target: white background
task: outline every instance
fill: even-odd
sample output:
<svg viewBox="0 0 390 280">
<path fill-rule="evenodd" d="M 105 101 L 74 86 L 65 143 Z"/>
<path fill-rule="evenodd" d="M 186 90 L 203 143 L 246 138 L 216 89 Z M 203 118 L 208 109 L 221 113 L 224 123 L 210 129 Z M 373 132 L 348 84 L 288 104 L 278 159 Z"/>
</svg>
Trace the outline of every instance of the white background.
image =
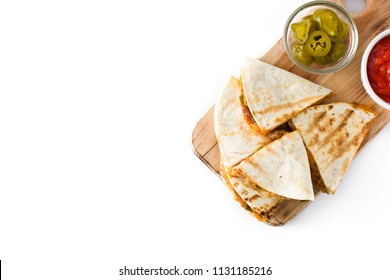
<svg viewBox="0 0 390 280">
<path fill-rule="evenodd" d="M 334 197 L 322 195 L 287 226 L 276 228 L 260 223 L 241 208 L 224 185 L 192 152 L 190 139 L 195 124 L 214 103 L 219 92 L 229 75 L 237 73 L 245 57 L 257 57 L 266 52 L 281 36 L 285 20 L 305 0 L 239 1 L 118 1 L 81 0 L 41 1 L 0 1 L 0 255 L 3 279 L 149 279 L 117 275 L 123 266 L 201 268 L 210 269 L 214 266 L 271 266 L 274 274 L 268 279 L 325 279 L 338 278 L 381 279 L 388 274 L 388 263 L 389 239 L 389 207 L 390 127 L 386 127 L 354 161 Z M 223 279 L 219 277 L 182 277 L 176 279 Z"/>
</svg>

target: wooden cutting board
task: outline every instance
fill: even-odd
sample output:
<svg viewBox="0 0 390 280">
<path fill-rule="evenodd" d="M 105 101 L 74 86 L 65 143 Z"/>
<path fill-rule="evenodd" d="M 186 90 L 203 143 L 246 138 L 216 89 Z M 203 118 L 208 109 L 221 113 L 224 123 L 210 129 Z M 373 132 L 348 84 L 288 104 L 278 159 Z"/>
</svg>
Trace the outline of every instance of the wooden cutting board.
<svg viewBox="0 0 390 280">
<path fill-rule="evenodd" d="M 365 10 L 361 13 L 353 16 L 359 32 L 359 41 L 357 53 L 351 63 L 346 67 L 338 72 L 327 75 L 316 75 L 305 72 L 293 64 L 285 52 L 282 39 L 281 39 L 263 56 L 259 59 L 301 76 L 316 83 L 332 89 L 335 95 L 323 102 L 328 103 L 337 101 L 364 105 L 370 107 L 378 113 L 376 121 L 370 130 L 360 148 L 360 150 L 368 144 L 384 127 L 390 119 L 390 112 L 383 109 L 374 102 L 365 91 L 361 83 L 360 76 L 360 66 L 363 53 L 368 44 L 377 34 L 386 29 L 390 28 L 390 0 L 366 0 L 366 5 Z M 214 131 L 214 124 L 213 120 L 214 110 L 214 106 L 208 112 L 197 124 L 193 132 L 192 141 L 194 153 L 198 156 L 201 161 L 209 167 L 211 171 L 220 176 L 220 153 L 216 138 Z M 304 202 L 292 200 L 286 200 L 279 207 L 270 219 L 266 221 L 269 225 L 278 226 L 283 225 L 300 213 L 311 202 Z M 338 3 L 343 5 L 342 1 L 332 1 Z M 319 195 L 318 189 L 315 193 L 316 197 Z"/>
</svg>

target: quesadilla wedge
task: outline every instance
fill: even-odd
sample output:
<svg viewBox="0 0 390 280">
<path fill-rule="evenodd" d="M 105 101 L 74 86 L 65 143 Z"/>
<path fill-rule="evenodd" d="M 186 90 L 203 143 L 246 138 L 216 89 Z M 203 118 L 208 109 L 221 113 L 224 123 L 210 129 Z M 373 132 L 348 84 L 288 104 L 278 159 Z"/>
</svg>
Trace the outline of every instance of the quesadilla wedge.
<svg viewBox="0 0 390 280">
<path fill-rule="evenodd" d="M 241 70 L 241 78 L 243 89 L 243 96 L 248 107 L 261 132 L 265 135 L 278 126 L 284 123 L 306 108 L 318 102 L 330 94 L 331 90 L 314 83 L 294 74 L 256 59 L 247 59 Z"/>
<path fill-rule="evenodd" d="M 298 130 L 301 135 L 309 154 L 309 160 L 313 171 L 312 178 L 314 183 L 319 187 L 321 191 L 332 195 L 336 190 L 351 162 L 352 161 L 376 116 L 376 112 L 347 103 L 332 103 L 334 104 L 320 105 L 311 107 L 303 111 L 289 121 L 289 125 L 294 129 Z"/>
<path fill-rule="evenodd" d="M 310 169 L 307 154 L 302 139 L 298 131 L 288 133 L 279 139 L 272 142 L 241 162 L 236 166 L 232 168 L 232 174 L 240 177 L 252 184 L 251 188 L 255 189 L 255 186 L 275 195 L 298 200 L 314 200 L 314 195 L 310 172 Z M 260 192 L 257 196 L 264 197 Z"/>
<path fill-rule="evenodd" d="M 230 190 L 233 194 L 235 200 L 239 202 L 242 207 L 250 213 L 256 218 L 260 221 L 263 222 L 270 218 L 273 213 L 280 203 L 285 199 L 281 197 L 268 192 L 256 186 L 252 183 L 244 178 L 239 176 L 238 174 L 232 175 L 231 173 L 231 169 L 225 169 L 222 165 L 221 172 L 222 179 L 226 185 Z"/>
<path fill-rule="evenodd" d="M 273 140 L 282 136 L 287 131 L 281 130 L 277 130 L 267 136 L 259 132 L 254 132 L 244 119 L 243 113 L 241 107 L 240 100 L 240 96 L 242 89 L 240 81 L 231 76 L 220 94 L 215 107 L 214 116 L 214 128 L 221 154 L 222 163 L 227 167 L 232 167 L 259 149 Z"/>
</svg>

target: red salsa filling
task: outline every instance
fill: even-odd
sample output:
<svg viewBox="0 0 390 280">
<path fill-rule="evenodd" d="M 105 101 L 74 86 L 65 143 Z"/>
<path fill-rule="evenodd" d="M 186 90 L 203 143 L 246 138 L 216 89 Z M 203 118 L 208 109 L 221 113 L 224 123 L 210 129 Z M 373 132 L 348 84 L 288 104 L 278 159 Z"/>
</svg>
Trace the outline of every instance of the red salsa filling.
<svg viewBox="0 0 390 280">
<path fill-rule="evenodd" d="M 368 78 L 371 86 L 375 93 L 385 101 L 390 103 L 390 35 L 380 40 L 373 48 L 370 54 L 368 59 L 367 68 Z"/>
</svg>

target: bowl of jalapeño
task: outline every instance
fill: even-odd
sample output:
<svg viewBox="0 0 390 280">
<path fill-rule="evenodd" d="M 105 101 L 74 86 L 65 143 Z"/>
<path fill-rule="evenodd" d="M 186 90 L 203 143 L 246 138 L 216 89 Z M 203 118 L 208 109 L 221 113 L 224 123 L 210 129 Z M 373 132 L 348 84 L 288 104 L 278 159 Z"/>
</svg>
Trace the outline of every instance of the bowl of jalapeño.
<svg viewBox="0 0 390 280">
<path fill-rule="evenodd" d="M 292 13 L 285 24 L 283 40 L 285 49 L 290 59 L 298 66 L 304 70 L 316 74 L 325 74 L 335 72 L 345 67 L 351 61 L 355 54 L 358 46 L 358 32 L 355 24 L 352 18 L 344 8 L 337 4 L 326 1 L 312 1 L 301 6 Z"/>
</svg>

